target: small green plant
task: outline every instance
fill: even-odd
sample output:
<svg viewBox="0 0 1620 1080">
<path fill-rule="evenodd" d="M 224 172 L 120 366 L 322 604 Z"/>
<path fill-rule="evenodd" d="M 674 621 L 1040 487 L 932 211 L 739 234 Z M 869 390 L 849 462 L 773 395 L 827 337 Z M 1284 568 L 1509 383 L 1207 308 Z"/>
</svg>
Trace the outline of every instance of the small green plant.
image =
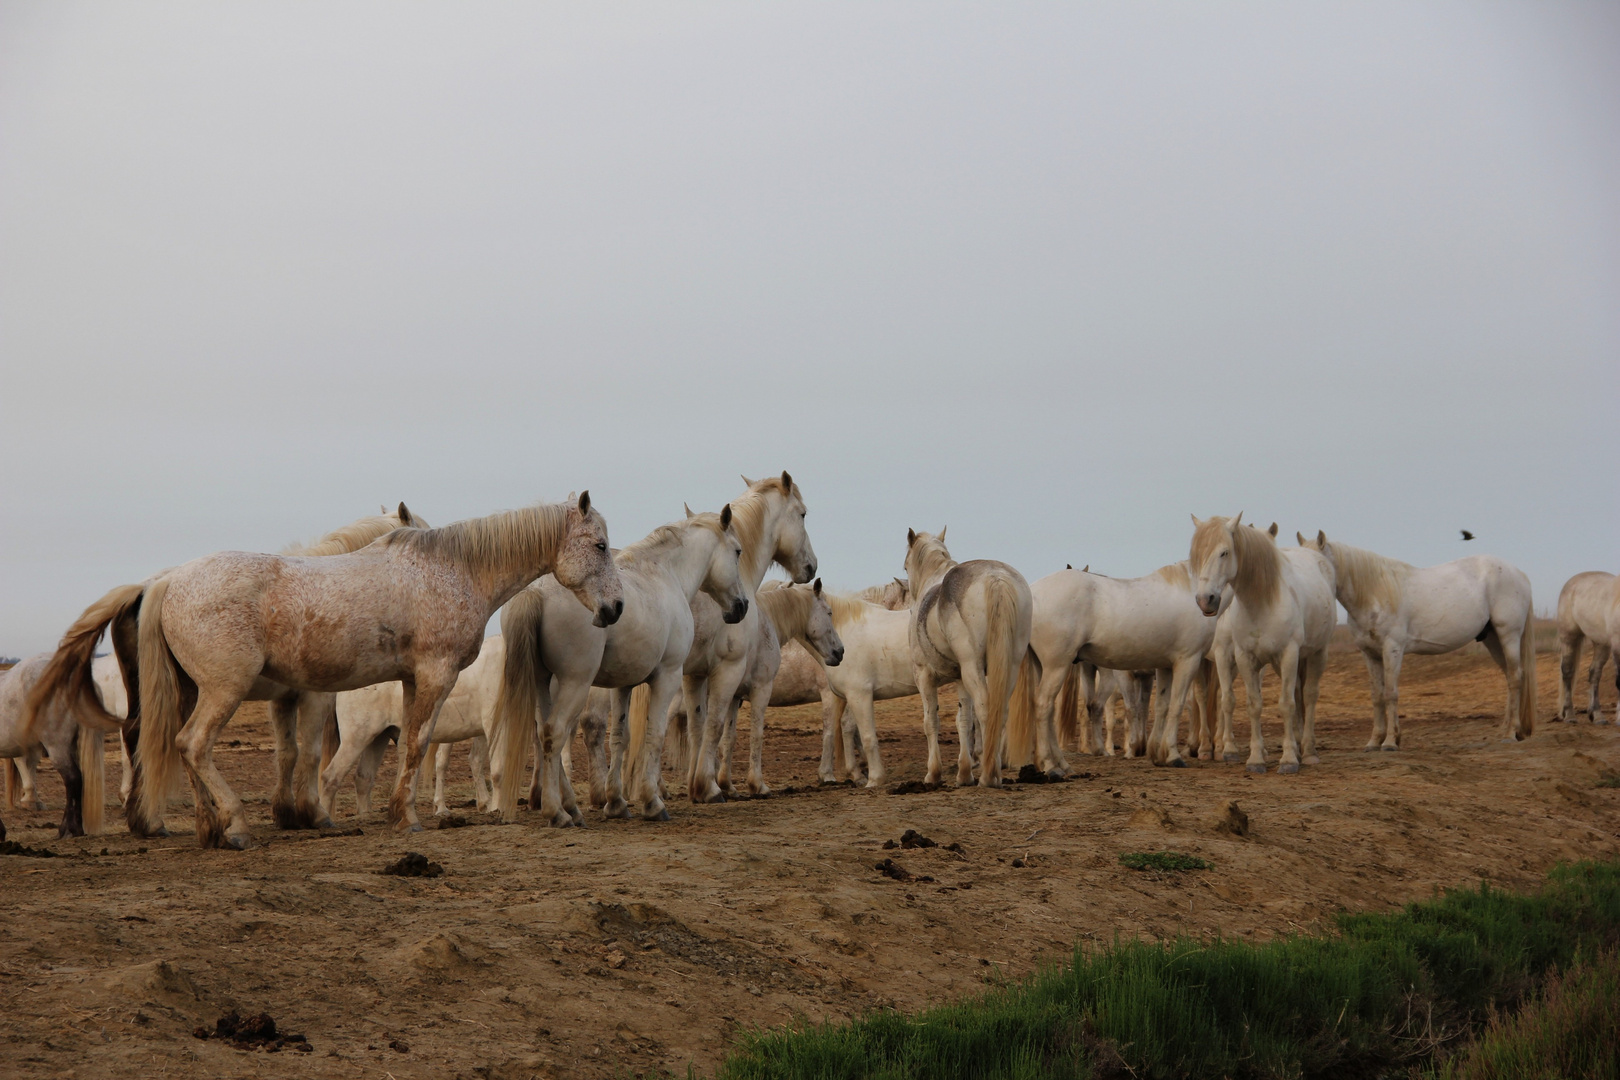
<svg viewBox="0 0 1620 1080">
<path fill-rule="evenodd" d="M 1212 869 L 1213 864 L 1199 857 L 1174 852 L 1162 851 L 1163 852 L 1128 853 L 1120 855 L 1120 862 L 1128 868 L 1136 870 L 1153 870 L 1170 872 L 1179 871 Z"/>
<path fill-rule="evenodd" d="M 1603 777 L 1599 780 L 1595 786 L 1601 788 L 1620 788 L 1620 774 L 1614 774 Z"/>
</svg>

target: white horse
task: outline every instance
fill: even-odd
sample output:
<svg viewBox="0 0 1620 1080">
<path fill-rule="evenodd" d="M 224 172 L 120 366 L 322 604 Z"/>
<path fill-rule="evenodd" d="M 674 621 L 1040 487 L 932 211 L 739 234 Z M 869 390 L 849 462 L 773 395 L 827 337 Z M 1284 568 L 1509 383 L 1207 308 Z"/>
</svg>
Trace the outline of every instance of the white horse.
<svg viewBox="0 0 1620 1080">
<path fill-rule="evenodd" d="M 1335 570 L 1337 599 L 1344 607 L 1368 667 L 1373 696 L 1373 729 L 1365 750 L 1399 750 L 1398 679 L 1405 654 L 1433 655 L 1453 651 L 1473 641 L 1482 641 L 1506 678 L 1508 694 L 1502 737 L 1505 742 L 1523 739 L 1533 733 L 1536 705 L 1535 653 L 1531 585 L 1525 573 L 1494 556 L 1471 556 L 1425 569 L 1334 541 L 1319 531 L 1314 541 L 1299 540 L 1329 559 Z"/>
<path fill-rule="evenodd" d="M 131 797 L 140 787 L 139 754 L 140 720 L 138 620 L 142 604 L 154 585 L 170 571 L 163 571 L 143 583 L 115 588 L 85 611 L 66 634 L 28 701 L 30 712 L 46 707 L 48 701 L 78 710 L 82 724 L 120 731 L 125 767 L 120 786 L 130 832 L 138 836 L 163 835 L 162 820 L 148 820 L 141 811 L 141 799 Z M 272 801 L 272 816 L 280 828 L 297 828 L 331 824 L 321 801 L 317 784 L 324 732 L 335 731 L 332 695 L 293 689 L 261 674 L 242 700 L 269 701 L 279 780 Z M 288 547 L 282 554 L 312 557 L 350 553 L 399 528 L 427 528 L 427 523 L 400 502 L 396 511 L 360 519 L 330 533 L 312 545 Z M 115 715 L 102 708 L 94 689 L 93 652 L 105 630 L 110 637 L 125 690 L 123 712 Z"/>
<path fill-rule="evenodd" d="M 725 623 L 718 605 L 706 596 L 697 596 L 690 605 L 696 631 L 683 668 L 682 710 L 688 718 L 687 761 L 688 796 L 695 802 L 721 802 L 726 798 L 717 781 L 719 744 L 726 712 L 744 679 L 753 669 L 761 642 L 756 604 L 737 623 Z M 786 470 L 777 478 L 754 481 L 743 478 L 749 489 L 731 504 L 734 528 L 742 544 L 740 572 L 748 596 L 756 594 L 772 561 L 782 566 L 795 583 L 804 584 L 815 578 L 816 558 L 805 527 L 806 508 L 802 495 Z M 655 767 L 659 762 L 669 714 L 654 709 L 645 723 L 641 745 L 642 767 Z M 656 788 L 659 774 L 643 772 L 643 783 Z"/>
<path fill-rule="evenodd" d="M 492 730 L 505 655 L 504 639 L 498 635 L 484 639 L 476 660 L 460 672 L 432 727 L 432 742 L 438 745 L 434 782 L 435 814 L 448 813 L 443 787 L 452 744 L 470 739 L 475 796 L 479 810 L 489 808 L 487 733 Z M 336 722 L 340 735 L 339 748 L 321 774 L 322 803 L 330 808 L 336 790 L 352 770 L 355 776 L 358 817 L 369 812 L 371 790 L 389 741 L 397 739 L 405 724 L 403 683 L 391 681 L 336 694 Z M 428 760 L 424 746 L 424 770 Z"/>
<path fill-rule="evenodd" d="M 766 795 L 770 790 L 763 773 L 764 716 L 780 666 L 783 642 L 798 643 L 829 669 L 837 669 L 846 651 L 834 626 L 831 610 L 818 577 L 811 586 L 768 582 L 755 595 L 760 610 L 759 627 L 760 641 L 750 669 L 739 684 L 725 715 L 716 781 L 723 791 L 732 792 L 729 773 L 740 705 L 745 698 L 750 703 L 752 728 L 747 786 L 751 794 Z"/>
<path fill-rule="evenodd" d="M 1336 622 L 1334 565 L 1317 551 L 1303 547 L 1279 550 L 1271 534 L 1241 525 L 1241 513 L 1235 518 L 1194 519 L 1195 529 L 1190 548 L 1191 592 L 1200 610 L 1217 625 L 1213 652 L 1220 683 L 1221 728 L 1231 753 L 1231 718 L 1235 703 L 1233 665 L 1245 682 L 1252 745 L 1246 767 L 1251 772 L 1266 772 L 1266 758 L 1261 725 L 1261 667 L 1271 665 L 1281 679 L 1280 707 L 1285 727 L 1279 772 L 1296 773 L 1302 764 L 1317 764 L 1314 740 L 1315 709 L 1328 648 Z M 1221 613 L 1224 592 L 1231 585 L 1231 605 Z M 1303 713 L 1303 747 L 1299 738 Z"/>
<path fill-rule="evenodd" d="M 1559 598 L 1557 619 L 1560 648 L 1560 682 L 1557 721 L 1573 720 L 1573 687 L 1582 645 L 1589 640 L 1591 644 L 1587 714 L 1592 723 L 1604 723 L 1599 706 L 1599 689 L 1603 670 L 1620 641 L 1620 577 L 1600 570 L 1575 574 L 1563 587 Z M 1617 688 L 1620 688 L 1620 665 L 1617 665 Z M 1620 724 L 1620 704 L 1617 704 L 1616 722 Z"/>
<path fill-rule="evenodd" d="M 637 811 L 647 820 L 669 819 L 657 786 L 662 729 L 655 744 L 643 741 L 640 765 L 630 772 L 634 810 L 624 796 L 628 701 L 632 688 L 647 682 L 653 707 L 666 710 L 680 682 L 694 636 L 693 608 L 699 595 L 727 623 L 738 624 L 749 610 L 753 587 L 740 580 L 740 560 L 747 546 L 735 509 L 729 505 L 718 514 L 700 514 L 657 529 L 615 557 L 625 595 L 625 614 L 610 629 L 592 629 L 587 616 L 554 579 L 543 579 L 517 596 L 501 615 L 507 646 L 499 710 L 502 730 L 492 742 L 499 773 L 494 779 L 501 807 L 513 806 L 532 727 L 537 761 L 529 802 L 555 828 L 584 823 L 561 753 L 570 745 L 593 686 L 621 691 L 622 707 L 614 709 L 605 811 L 608 817 L 628 817 Z"/>
<path fill-rule="evenodd" d="M 606 525 L 583 493 L 576 504 L 543 505 L 457 523 L 441 529 L 401 529 L 352 554 L 307 558 L 227 552 L 207 556 L 170 571 L 150 587 L 140 613 L 140 677 L 143 735 L 137 751 L 145 781 L 138 798 L 147 817 L 158 818 L 177 764 L 185 765 L 196 795 L 198 836 L 204 845 L 246 846 L 250 833 L 241 802 L 214 766 L 211 749 L 219 732 L 261 673 L 292 689 L 334 692 L 394 679 L 405 682 L 404 760 L 390 801 L 389 818 L 396 829 L 421 829 L 409 795 L 434 720 L 459 671 L 477 657 L 487 621 L 498 608 L 543 573 L 552 572 L 604 626 L 618 618 L 623 606 L 619 578 L 608 549 Z M 186 709 L 189 688 L 195 686 L 195 707 Z"/>
<path fill-rule="evenodd" d="M 1081 727 L 1081 753 L 1094 753 L 1100 737 L 1100 752 L 1106 756 L 1115 756 L 1115 704 L 1124 709 L 1126 725 L 1119 740 L 1119 756 L 1130 758 L 1145 756 L 1148 738 L 1147 714 L 1152 700 L 1155 671 L 1123 671 L 1115 669 L 1093 667 L 1090 673 L 1090 689 L 1086 694 L 1089 703 L 1095 703 L 1096 710 L 1101 712 L 1102 729 L 1099 734 L 1095 721 Z M 1092 665 L 1081 664 L 1082 670 Z M 1065 711 L 1059 706 L 1059 716 Z"/>
<path fill-rule="evenodd" d="M 1202 616 L 1187 600 L 1189 580 L 1186 564 L 1176 563 L 1139 578 L 1120 579 L 1086 571 L 1063 570 L 1043 578 L 1031 585 L 1034 608 L 1031 647 L 1033 661 L 1022 677 L 1024 687 L 1033 687 L 1034 731 L 1041 737 L 1054 730 L 1054 713 L 1062 697 L 1063 714 L 1058 725 L 1058 747 L 1073 734 L 1078 707 L 1085 707 L 1093 740 L 1099 736 L 1104 702 L 1090 682 L 1095 669 L 1157 672 L 1162 684 L 1145 750 L 1155 765 L 1185 766 L 1178 745 L 1179 722 L 1191 688 L 1204 682 L 1202 663 L 1215 638 L 1215 621 Z M 1021 695 L 1015 711 L 1030 707 Z"/>
<path fill-rule="evenodd" d="M 0 674 L 0 758 L 4 758 L 6 796 L 8 806 L 44 809 L 36 788 L 36 771 L 42 752 L 51 759 L 64 784 L 67 801 L 57 836 L 98 835 L 102 830 L 105 798 L 104 781 L 104 732 L 100 729 L 82 729 L 74 709 L 58 701 L 51 701 L 25 724 L 27 699 L 54 655 L 44 653 L 26 659 Z M 4 826 L 0 823 L 0 839 L 4 839 Z"/>
<path fill-rule="evenodd" d="M 959 736 L 958 785 L 972 783 L 973 745 L 981 746 L 979 785 L 998 788 L 1007 732 L 1008 707 L 1020 667 L 1029 651 L 1033 606 L 1029 585 L 1018 571 L 1005 563 L 989 560 L 955 561 L 945 546 L 943 528 L 938 536 L 909 530 L 905 566 L 911 595 L 917 598 L 908 632 L 917 686 L 923 699 L 925 732 L 929 746 L 925 783 L 939 784 L 941 764 L 938 736 L 938 685 L 960 680 L 962 704 L 957 720 Z M 1052 745 L 1045 732 L 1037 731 L 1042 756 L 1053 755 L 1055 768 L 1066 770 L 1059 748 Z M 975 740 L 975 723 L 983 737 Z"/>
</svg>

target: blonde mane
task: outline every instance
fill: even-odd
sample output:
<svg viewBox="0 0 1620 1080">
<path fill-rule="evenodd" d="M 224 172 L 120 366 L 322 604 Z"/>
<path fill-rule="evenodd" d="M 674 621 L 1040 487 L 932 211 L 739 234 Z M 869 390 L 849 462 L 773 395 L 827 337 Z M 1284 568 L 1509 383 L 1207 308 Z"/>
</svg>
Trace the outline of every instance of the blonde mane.
<svg viewBox="0 0 1620 1080">
<path fill-rule="evenodd" d="M 748 582 L 759 581 L 775 556 L 775 550 L 762 551 L 766 515 L 768 508 L 768 497 L 771 492 L 784 493 L 788 499 L 802 498 L 796 481 L 785 494 L 780 479 L 775 477 L 750 482 L 748 491 L 731 502 L 733 531 L 742 545 L 740 565 L 741 576 Z"/>
<path fill-rule="evenodd" d="M 1329 540 L 1327 552 L 1336 572 L 1340 591 L 1358 607 L 1380 602 L 1389 611 L 1399 606 L 1405 577 L 1413 569 L 1411 565 L 1370 551 Z"/>
<path fill-rule="evenodd" d="M 1180 562 L 1161 567 L 1153 572 L 1154 576 L 1172 585 L 1189 591 L 1191 587 L 1191 580 L 1187 562 Z"/>
<path fill-rule="evenodd" d="M 797 586 L 772 582 L 776 587 L 765 587 L 756 593 L 756 600 L 777 631 L 780 641 L 784 643 L 805 634 L 814 600 L 814 594 L 810 586 L 804 585 Z"/>
<path fill-rule="evenodd" d="M 880 604 L 873 603 L 858 596 L 854 597 L 823 592 L 830 608 L 835 629 L 865 620 L 869 608 L 881 608 Z"/>
<path fill-rule="evenodd" d="M 294 544 L 284 548 L 281 554 L 289 556 L 314 557 L 350 553 L 368 545 L 380 537 L 409 526 L 402 525 L 396 513 L 362 518 L 327 534 L 317 541 L 309 545 Z"/>
<path fill-rule="evenodd" d="M 504 573 L 515 564 L 530 565 L 553 565 L 566 533 L 570 503 L 557 503 L 499 512 L 485 517 L 468 519 L 435 529 L 400 529 L 388 534 L 383 541 L 386 545 L 404 545 L 423 553 L 460 562 L 481 580 Z"/>
<path fill-rule="evenodd" d="M 1251 609 L 1267 610 L 1280 596 L 1282 557 L 1273 539 L 1269 534 L 1254 528 L 1233 527 L 1231 519 L 1213 516 L 1198 526 L 1193 537 L 1190 561 L 1192 566 L 1201 568 L 1217 547 L 1229 539 L 1236 560 L 1237 570 L 1231 582 L 1235 596 Z"/>
<path fill-rule="evenodd" d="M 916 580 L 922 588 L 930 583 L 936 581 L 957 564 L 941 539 L 934 535 L 919 533 L 907 556 L 907 568 L 909 573 L 913 557 L 917 564 Z"/>
<path fill-rule="evenodd" d="M 686 531 L 693 526 L 705 527 L 719 535 L 723 535 L 719 513 L 707 512 L 693 515 L 685 520 L 658 526 L 644 538 L 620 550 L 615 556 L 615 563 L 622 566 L 653 559 L 661 554 L 682 544 Z"/>
</svg>

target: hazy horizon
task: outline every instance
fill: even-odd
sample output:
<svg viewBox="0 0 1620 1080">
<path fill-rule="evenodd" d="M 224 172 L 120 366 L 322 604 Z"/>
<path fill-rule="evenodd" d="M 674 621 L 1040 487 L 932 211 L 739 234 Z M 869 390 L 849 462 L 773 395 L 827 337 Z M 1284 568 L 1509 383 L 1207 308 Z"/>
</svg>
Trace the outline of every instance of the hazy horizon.
<svg viewBox="0 0 1620 1080">
<path fill-rule="evenodd" d="M 1127 577 L 1185 557 L 1194 512 L 1329 536 L 1421 565 L 1492 552 L 1525 569 L 1543 613 L 1575 571 L 1618 570 L 1620 333 L 1620 7 L 1602 4 L 876 5 L 118 5 L 7 2 L 0 20 L 0 655 L 47 650 L 83 608 L 110 588 L 217 549 L 277 550 L 402 500 L 436 525 L 589 488 L 620 546 L 692 508 L 717 509 L 751 478 L 789 470 L 803 487 L 823 579 L 849 590 L 900 575 L 906 530 L 946 526 L 957 558 L 1004 558 L 1032 580 L 1070 564 Z"/>
</svg>

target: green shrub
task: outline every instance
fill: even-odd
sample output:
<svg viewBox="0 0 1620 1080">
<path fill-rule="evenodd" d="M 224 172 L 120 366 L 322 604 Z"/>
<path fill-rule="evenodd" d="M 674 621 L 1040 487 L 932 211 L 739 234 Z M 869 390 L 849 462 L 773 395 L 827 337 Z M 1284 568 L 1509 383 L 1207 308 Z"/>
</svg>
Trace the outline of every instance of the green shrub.
<svg viewBox="0 0 1620 1080">
<path fill-rule="evenodd" d="M 1543 993 L 1515 1014 L 1496 1014 L 1477 1042 L 1433 1075 L 1443 1080 L 1609 1080 L 1620 1075 L 1620 956 L 1611 950 L 1590 964 L 1579 963 L 1563 976 L 1555 975 L 1548 980 Z"/>
<path fill-rule="evenodd" d="M 1150 853 L 1128 853 L 1120 855 L 1119 860 L 1127 868 L 1138 870 L 1179 871 L 1211 869 L 1213 864 L 1199 857 L 1171 852 L 1152 852 Z"/>
</svg>

